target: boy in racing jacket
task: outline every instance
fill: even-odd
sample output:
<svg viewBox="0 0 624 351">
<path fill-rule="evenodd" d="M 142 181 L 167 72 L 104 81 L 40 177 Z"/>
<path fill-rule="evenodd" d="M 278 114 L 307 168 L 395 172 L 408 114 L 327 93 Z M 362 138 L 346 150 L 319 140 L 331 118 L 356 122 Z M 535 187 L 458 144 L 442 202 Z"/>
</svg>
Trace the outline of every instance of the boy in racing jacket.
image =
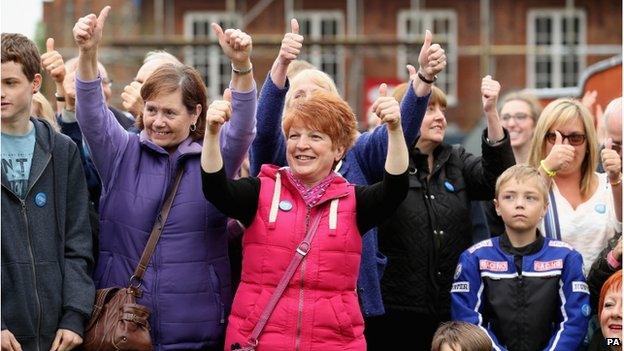
<svg viewBox="0 0 624 351">
<path fill-rule="evenodd" d="M 497 213 L 504 219 L 506 230 L 501 236 L 483 241 L 471 247 L 462 254 L 457 267 L 451 292 L 452 304 L 452 319 L 475 324 L 485 329 L 492 340 L 494 350 L 524 351 L 547 350 L 574 351 L 580 345 L 587 330 L 588 317 L 591 311 L 589 303 L 589 291 L 582 272 L 582 256 L 566 243 L 543 237 L 537 227 L 547 208 L 547 187 L 538 171 L 526 165 L 516 165 L 505 171 L 497 180 L 495 205 Z"/>
</svg>

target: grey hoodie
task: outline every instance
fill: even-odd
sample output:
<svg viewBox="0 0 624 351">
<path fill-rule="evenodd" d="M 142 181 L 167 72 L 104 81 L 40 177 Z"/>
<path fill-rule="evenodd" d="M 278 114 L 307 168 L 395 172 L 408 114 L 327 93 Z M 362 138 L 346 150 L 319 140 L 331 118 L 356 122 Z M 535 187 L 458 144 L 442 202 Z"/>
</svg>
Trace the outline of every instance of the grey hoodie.
<svg viewBox="0 0 624 351">
<path fill-rule="evenodd" d="M 93 266 L 92 241 L 88 218 L 88 197 L 84 175 L 77 146 L 67 137 L 53 131 L 48 123 L 31 118 L 36 130 L 36 141 L 26 196 L 24 200 L 12 192 L 4 171 L 2 177 L 1 212 L 2 216 L 1 239 L 1 328 L 9 330 L 16 338 L 24 350 L 49 350 L 58 328 L 70 330 L 82 335 L 93 305 L 95 290 L 90 274 Z"/>
</svg>

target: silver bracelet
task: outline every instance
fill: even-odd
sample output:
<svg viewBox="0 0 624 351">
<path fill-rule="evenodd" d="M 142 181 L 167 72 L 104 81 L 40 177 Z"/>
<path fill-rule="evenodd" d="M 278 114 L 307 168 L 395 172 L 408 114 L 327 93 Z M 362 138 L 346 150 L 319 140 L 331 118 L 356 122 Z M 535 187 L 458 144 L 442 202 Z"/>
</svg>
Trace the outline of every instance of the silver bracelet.
<svg viewBox="0 0 624 351">
<path fill-rule="evenodd" d="M 243 75 L 247 74 L 251 72 L 253 68 L 253 66 L 254 65 L 250 64 L 249 68 L 243 70 L 239 70 L 234 67 L 233 62 L 231 65 L 232 70 L 234 73 L 239 75 Z"/>
</svg>

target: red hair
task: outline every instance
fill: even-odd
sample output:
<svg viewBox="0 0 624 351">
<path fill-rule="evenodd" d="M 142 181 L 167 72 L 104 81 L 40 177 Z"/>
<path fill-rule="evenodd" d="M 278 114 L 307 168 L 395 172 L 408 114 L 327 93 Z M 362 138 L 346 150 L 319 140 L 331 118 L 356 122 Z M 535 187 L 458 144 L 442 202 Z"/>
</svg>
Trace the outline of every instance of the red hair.
<svg viewBox="0 0 624 351">
<path fill-rule="evenodd" d="M 319 131 L 327 135 L 331 138 L 333 150 L 344 146 L 345 153 L 352 146 L 357 135 L 357 131 L 355 115 L 347 103 L 337 94 L 323 91 L 316 91 L 309 98 L 298 101 L 291 107 L 287 109 L 282 125 L 284 133 L 287 137 L 290 129 L 295 124 L 300 124 L 309 129 Z"/>
<path fill-rule="evenodd" d="M 614 273 L 606 280 L 601 289 L 600 294 L 598 306 L 598 316 L 600 316 L 602 312 L 605 298 L 609 291 L 617 291 L 621 290 L 622 286 L 622 270 L 619 270 Z"/>
</svg>

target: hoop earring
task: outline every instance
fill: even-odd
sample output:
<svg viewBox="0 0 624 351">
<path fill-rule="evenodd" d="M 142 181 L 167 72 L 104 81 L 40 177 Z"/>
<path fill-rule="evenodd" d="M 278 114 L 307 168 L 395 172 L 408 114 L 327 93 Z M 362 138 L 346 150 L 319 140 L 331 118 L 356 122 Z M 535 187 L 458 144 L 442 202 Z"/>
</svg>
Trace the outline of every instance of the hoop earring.
<svg viewBox="0 0 624 351">
<path fill-rule="evenodd" d="M 192 124 L 190 127 L 190 131 L 192 132 L 196 131 L 197 127 L 196 128 L 196 124 Z"/>
</svg>

